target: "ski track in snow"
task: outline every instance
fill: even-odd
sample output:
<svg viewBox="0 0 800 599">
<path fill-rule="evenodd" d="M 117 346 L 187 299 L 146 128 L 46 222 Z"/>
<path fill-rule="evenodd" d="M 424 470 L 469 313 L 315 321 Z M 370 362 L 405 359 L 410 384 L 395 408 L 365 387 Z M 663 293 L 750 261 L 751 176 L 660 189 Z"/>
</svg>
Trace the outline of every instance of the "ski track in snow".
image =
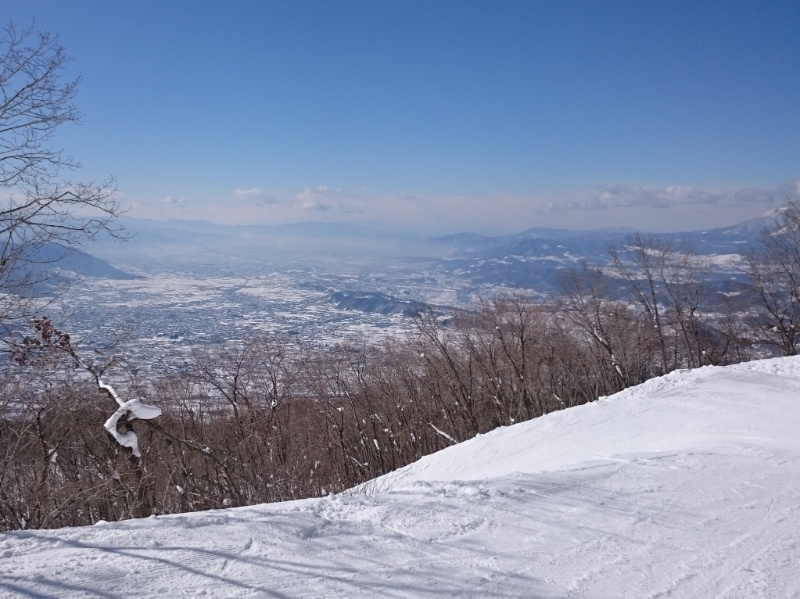
<svg viewBox="0 0 800 599">
<path fill-rule="evenodd" d="M 800 598 L 800 357 L 673 373 L 600 401 L 499 430 L 449 448 L 352 491 L 326 498 L 100 524 L 90 527 L 0 534 L 0 596 L 40 598 L 289 597 L 430 597 L 649 598 Z"/>
</svg>

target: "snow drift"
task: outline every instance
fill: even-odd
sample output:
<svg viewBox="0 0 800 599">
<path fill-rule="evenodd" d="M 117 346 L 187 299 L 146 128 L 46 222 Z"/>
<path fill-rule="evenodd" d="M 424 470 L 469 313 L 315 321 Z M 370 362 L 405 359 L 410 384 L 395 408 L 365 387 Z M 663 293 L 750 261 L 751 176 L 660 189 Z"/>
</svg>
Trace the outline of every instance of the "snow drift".
<svg viewBox="0 0 800 599">
<path fill-rule="evenodd" d="M 517 597 L 655 598 L 660 597 L 800 597 L 800 358 L 785 358 L 726 367 L 677 372 L 605 399 L 487 434 L 438 453 L 353 491 L 334 497 L 96 525 L 92 527 L 0 534 L 0 596 L 17 597 Z"/>
</svg>

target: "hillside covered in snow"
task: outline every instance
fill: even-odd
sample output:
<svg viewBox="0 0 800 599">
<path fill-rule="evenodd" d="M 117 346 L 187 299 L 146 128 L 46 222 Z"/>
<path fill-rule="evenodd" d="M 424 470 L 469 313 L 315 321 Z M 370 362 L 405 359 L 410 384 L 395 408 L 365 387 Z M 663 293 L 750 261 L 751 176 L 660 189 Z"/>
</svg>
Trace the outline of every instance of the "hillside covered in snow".
<svg viewBox="0 0 800 599">
<path fill-rule="evenodd" d="M 489 433 L 425 458 L 354 491 L 327 498 L 94 525 L 90 527 L 0 534 L 0 597 L 119 597 L 462 597 L 709 598 L 800 597 L 800 358 L 784 358 L 736 365 L 675 372 L 602 400 Z"/>
</svg>

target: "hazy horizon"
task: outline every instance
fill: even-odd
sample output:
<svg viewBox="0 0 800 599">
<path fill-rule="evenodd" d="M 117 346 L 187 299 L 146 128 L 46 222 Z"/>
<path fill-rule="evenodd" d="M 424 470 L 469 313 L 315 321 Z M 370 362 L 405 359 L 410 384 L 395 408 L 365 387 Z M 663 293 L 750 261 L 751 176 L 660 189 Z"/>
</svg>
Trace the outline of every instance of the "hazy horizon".
<svg viewBox="0 0 800 599">
<path fill-rule="evenodd" d="M 726 219 L 721 219 L 726 224 L 667 229 L 649 229 L 641 227 L 618 225 L 593 225 L 589 223 L 585 226 L 556 226 L 538 225 L 511 227 L 504 229 L 459 228 L 456 222 L 451 228 L 434 230 L 422 229 L 409 224 L 351 222 L 344 220 L 322 220 L 310 218 L 279 223 L 227 223 L 207 218 L 192 218 L 177 216 L 162 217 L 138 216 L 127 213 L 120 216 L 120 224 L 124 225 L 126 218 L 141 223 L 153 223 L 160 225 L 178 224 L 223 227 L 259 227 L 279 229 L 298 227 L 321 226 L 351 228 L 377 233 L 395 234 L 405 236 L 433 237 L 466 234 L 474 234 L 489 237 L 511 236 L 533 229 L 543 229 L 573 231 L 606 232 L 632 232 L 648 234 L 692 233 L 727 228 L 768 217 L 779 210 L 783 202 L 778 202 L 775 206 L 750 217 L 730 222 Z"/>
</svg>

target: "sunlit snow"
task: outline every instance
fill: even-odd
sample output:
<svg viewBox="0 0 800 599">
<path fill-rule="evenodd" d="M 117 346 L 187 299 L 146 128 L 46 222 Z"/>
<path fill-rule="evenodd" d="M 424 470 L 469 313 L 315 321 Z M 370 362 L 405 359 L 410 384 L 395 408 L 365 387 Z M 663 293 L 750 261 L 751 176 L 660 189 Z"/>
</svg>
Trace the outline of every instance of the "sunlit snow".
<svg viewBox="0 0 800 599">
<path fill-rule="evenodd" d="M 628 598 L 800 597 L 800 358 L 785 358 L 726 367 L 677 372 L 600 401 L 499 430 L 445 450 L 351 492 L 327 498 L 112 523 L 82 528 L 0 534 L 0 595 L 12 597 L 220 597 L 544 597 Z"/>
</svg>

